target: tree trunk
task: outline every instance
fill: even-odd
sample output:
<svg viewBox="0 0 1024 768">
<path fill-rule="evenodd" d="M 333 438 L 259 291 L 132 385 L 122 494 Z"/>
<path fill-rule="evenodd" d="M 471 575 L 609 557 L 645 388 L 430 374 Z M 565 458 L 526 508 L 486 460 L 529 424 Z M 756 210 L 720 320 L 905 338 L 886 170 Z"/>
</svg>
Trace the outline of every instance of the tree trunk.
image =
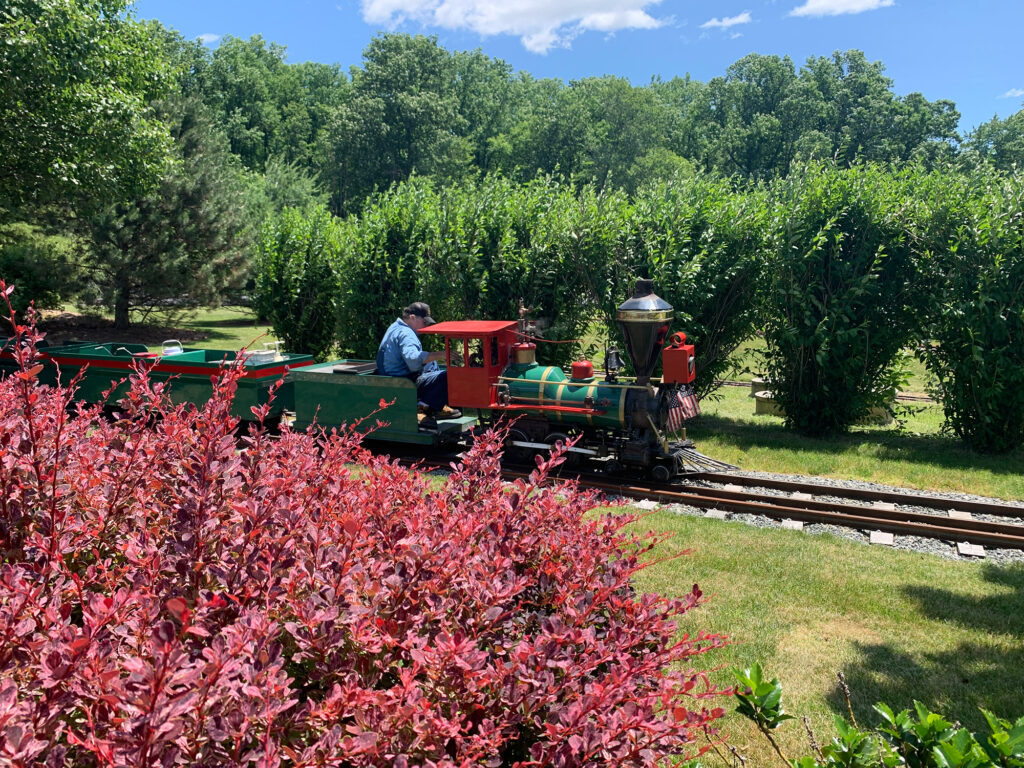
<svg viewBox="0 0 1024 768">
<path fill-rule="evenodd" d="M 116 296 L 114 312 L 114 320 L 115 328 L 119 330 L 124 330 L 129 328 L 130 322 L 129 312 L 130 304 L 130 288 L 126 280 L 119 280 L 116 292 Z"/>
</svg>

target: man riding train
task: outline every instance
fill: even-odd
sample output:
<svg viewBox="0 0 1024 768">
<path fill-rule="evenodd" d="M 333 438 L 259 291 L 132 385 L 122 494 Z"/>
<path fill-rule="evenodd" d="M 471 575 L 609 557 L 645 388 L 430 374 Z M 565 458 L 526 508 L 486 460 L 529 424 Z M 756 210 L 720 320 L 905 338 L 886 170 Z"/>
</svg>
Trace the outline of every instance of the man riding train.
<svg viewBox="0 0 1024 768">
<path fill-rule="evenodd" d="M 430 316 L 430 308 L 425 302 L 414 302 L 404 309 L 401 317 L 396 319 L 387 330 L 379 346 L 376 361 L 378 374 L 405 377 L 416 383 L 420 410 L 428 418 L 443 419 L 453 419 L 461 417 L 461 412 L 448 406 L 447 371 L 438 365 L 438 361 L 445 359 L 445 352 L 427 352 L 423 348 L 417 332 L 437 322 Z"/>
</svg>

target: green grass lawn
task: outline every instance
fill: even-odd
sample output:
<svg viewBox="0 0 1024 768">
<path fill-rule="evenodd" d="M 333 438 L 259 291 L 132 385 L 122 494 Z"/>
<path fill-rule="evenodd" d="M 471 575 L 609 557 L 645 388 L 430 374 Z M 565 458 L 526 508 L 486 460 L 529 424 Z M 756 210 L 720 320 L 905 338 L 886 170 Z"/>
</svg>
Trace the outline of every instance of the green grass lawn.
<svg viewBox="0 0 1024 768">
<path fill-rule="evenodd" d="M 724 386 L 716 394 L 717 399 L 702 400 L 702 417 L 688 425 L 687 433 L 703 453 L 749 470 L 855 479 L 907 487 L 948 491 L 962 491 L 1008 499 L 1024 499 L 1024 451 L 1019 449 L 1010 455 L 984 455 L 967 449 L 954 437 L 941 434 L 942 414 L 938 404 L 909 403 L 903 426 L 857 427 L 845 436 L 823 439 L 807 438 L 786 430 L 780 417 L 754 414 L 755 402 L 748 396 L 750 388 Z"/>
<path fill-rule="evenodd" d="M 720 666 L 714 677 L 721 686 L 733 683 L 728 670 L 760 662 L 770 676 L 778 676 L 783 684 L 785 709 L 793 714 L 809 716 L 820 745 L 831 738 L 832 715 L 847 713 L 835 673 L 842 671 L 851 688 L 854 711 L 862 727 L 879 723 L 870 706 L 882 700 L 897 710 L 911 706 L 915 698 L 975 731 L 985 728 L 979 706 L 1013 719 L 1024 714 L 1024 564 L 1006 565 L 957 561 L 780 529 L 764 529 L 661 511 L 646 516 L 637 526 L 672 536 L 655 550 L 651 559 L 670 557 L 690 548 L 692 554 L 658 562 L 640 573 L 637 586 L 644 591 L 683 596 L 696 582 L 711 600 L 686 616 L 680 628 L 691 633 L 702 630 L 728 634 L 735 644 L 699 660 L 705 667 Z M 770 765 L 777 758 L 752 726 L 732 712 L 723 726 L 733 744 L 750 759 L 748 766 Z M 781 726 L 780 742 L 790 757 L 809 753 L 803 727 L 798 719 Z"/>
<path fill-rule="evenodd" d="M 244 346 L 261 348 L 263 343 L 278 340 L 269 326 L 258 323 L 250 309 L 246 307 L 229 307 L 207 310 L 178 324 L 189 331 L 203 334 L 205 338 L 189 341 L 186 346 L 208 349 L 238 349 Z"/>
</svg>

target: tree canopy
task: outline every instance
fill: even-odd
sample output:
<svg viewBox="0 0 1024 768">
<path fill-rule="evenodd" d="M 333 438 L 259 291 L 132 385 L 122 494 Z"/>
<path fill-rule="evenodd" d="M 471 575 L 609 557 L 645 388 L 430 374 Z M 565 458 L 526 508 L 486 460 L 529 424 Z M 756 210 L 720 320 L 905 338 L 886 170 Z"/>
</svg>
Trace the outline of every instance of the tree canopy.
<svg viewBox="0 0 1024 768">
<path fill-rule="evenodd" d="M 204 99 L 214 110 L 245 166 L 261 172 L 272 155 L 298 163 L 322 182 L 338 215 L 360 210 L 368 195 L 418 174 L 451 181 L 493 171 L 524 182 L 539 173 L 634 190 L 683 170 L 698 169 L 757 180 L 785 176 L 794 160 L 834 158 L 845 168 L 862 161 L 901 162 L 916 158 L 933 163 L 954 157 L 958 144 L 956 105 L 947 100 L 928 101 L 919 92 L 898 96 L 881 62 L 871 62 L 857 50 L 810 58 L 801 68 L 787 57 L 751 54 L 731 65 L 724 75 L 703 83 L 682 75 L 635 86 L 622 77 L 606 76 L 575 80 L 537 79 L 479 51 L 450 52 L 434 36 L 383 34 L 373 38 L 348 78 L 335 66 L 287 63 L 285 49 L 256 36 L 247 41 L 229 37 L 205 56 L 197 81 Z"/>
<path fill-rule="evenodd" d="M 89 201 L 118 199 L 118 195 L 132 195 L 155 183 L 167 163 L 171 140 L 166 127 L 146 106 L 150 100 L 164 94 L 173 84 L 167 63 L 150 31 L 128 13 L 128 0 L 6 0 L 0 8 L 0 151 L 0 213 L 50 199 Z"/>
<path fill-rule="evenodd" d="M 236 233 L 252 232 L 290 206 L 306 211 L 323 204 L 337 217 L 360 215 L 400 183 L 420 178 L 441 186 L 470 185 L 488 175 L 524 185 L 539 179 L 637 200 L 656 185 L 709 177 L 736 186 L 784 179 L 803 163 L 827 160 L 841 170 L 865 164 L 1010 169 L 1024 162 L 1024 111 L 983 124 L 966 137 L 957 135 L 958 112 L 951 101 L 897 92 L 883 65 L 854 49 L 810 58 L 801 65 L 784 56 L 749 54 L 706 83 L 675 72 L 640 85 L 612 75 L 574 80 L 538 79 L 480 51 L 449 51 L 430 35 L 379 34 L 369 42 L 357 66 L 288 61 L 286 48 L 259 35 L 244 39 L 228 36 L 212 49 L 156 22 L 140 23 L 129 12 L 129 0 L 7 0 L 0 12 L 0 182 L 0 254 L 8 278 L 37 282 L 40 271 L 27 254 L 44 254 L 64 286 L 46 296 L 57 304 L 73 285 L 95 288 L 126 323 L 130 308 L 187 295 L 190 301 L 216 302 L 234 277 L 239 259 Z M 191 129 L 166 110 L 176 103 L 196 118 Z"/>
</svg>

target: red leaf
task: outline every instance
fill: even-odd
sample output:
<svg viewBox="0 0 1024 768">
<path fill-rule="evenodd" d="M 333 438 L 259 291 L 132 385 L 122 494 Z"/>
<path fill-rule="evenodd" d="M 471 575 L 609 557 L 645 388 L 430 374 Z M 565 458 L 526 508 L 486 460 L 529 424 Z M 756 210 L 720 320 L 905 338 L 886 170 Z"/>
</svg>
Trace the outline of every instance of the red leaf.
<svg viewBox="0 0 1024 768">
<path fill-rule="evenodd" d="M 173 598 L 166 601 L 165 605 L 168 611 L 179 621 L 184 622 L 188 614 L 188 608 L 186 602 L 180 598 Z"/>
<path fill-rule="evenodd" d="M 18 373 L 17 375 L 21 380 L 27 381 L 37 376 L 43 369 L 43 364 L 38 364 L 29 369 Z"/>
</svg>

